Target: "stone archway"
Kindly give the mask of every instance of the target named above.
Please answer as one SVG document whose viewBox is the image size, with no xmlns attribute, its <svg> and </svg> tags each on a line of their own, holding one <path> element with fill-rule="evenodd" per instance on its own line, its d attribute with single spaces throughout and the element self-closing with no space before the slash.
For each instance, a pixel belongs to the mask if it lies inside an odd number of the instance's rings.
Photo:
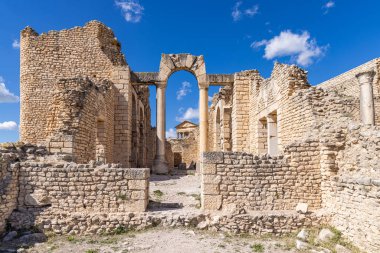
<svg viewBox="0 0 380 253">
<path fill-rule="evenodd" d="M 199 111 L 200 115 L 199 122 L 200 133 L 199 146 L 200 155 L 207 150 L 208 114 L 208 90 L 209 84 L 206 72 L 205 62 L 203 56 L 196 56 L 188 54 L 162 54 L 161 58 L 160 67 L 156 84 L 156 92 L 157 114 L 156 118 L 157 120 L 157 139 L 156 156 L 153 165 L 153 171 L 158 174 L 163 174 L 169 172 L 168 164 L 165 159 L 165 134 L 166 124 L 165 120 L 166 106 L 166 92 L 167 82 L 170 76 L 175 72 L 182 70 L 188 71 L 194 75 L 198 82 L 199 92 Z"/>
<path fill-rule="evenodd" d="M 208 148 L 208 141 L 207 137 L 208 133 L 208 89 L 210 85 L 217 85 L 219 86 L 232 85 L 234 81 L 234 76 L 230 74 L 207 74 L 203 55 L 197 56 L 189 54 L 183 53 L 181 54 L 162 54 L 161 57 L 159 72 L 131 72 L 131 83 L 134 85 L 156 85 L 156 102 L 157 108 L 156 125 L 157 129 L 156 150 L 156 155 L 153 164 L 153 172 L 159 174 L 164 174 L 168 173 L 168 164 L 165 159 L 165 134 L 166 124 L 165 120 L 166 102 L 166 90 L 167 82 L 170 76 L 177 71 L 184 70 L 193 74 L 197 80 L 199 89 L 199 133 L 199 158 Z"/>
</svg>

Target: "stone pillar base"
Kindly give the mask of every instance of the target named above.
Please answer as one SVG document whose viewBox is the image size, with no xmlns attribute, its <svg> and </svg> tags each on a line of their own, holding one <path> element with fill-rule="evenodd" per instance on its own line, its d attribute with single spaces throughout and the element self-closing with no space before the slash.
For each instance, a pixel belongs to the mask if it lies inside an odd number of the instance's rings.
<svg viewBox="0 0 380 253">
<path fill-rule="evenodd" d="M 153 167 L 152 170 L 154 174 L 168 174 L 169 172 L 169 167 L 168 162 L 166 162 L 165 158 L 157 157 L 157 155 L 153 163 Z"/>
</svg>

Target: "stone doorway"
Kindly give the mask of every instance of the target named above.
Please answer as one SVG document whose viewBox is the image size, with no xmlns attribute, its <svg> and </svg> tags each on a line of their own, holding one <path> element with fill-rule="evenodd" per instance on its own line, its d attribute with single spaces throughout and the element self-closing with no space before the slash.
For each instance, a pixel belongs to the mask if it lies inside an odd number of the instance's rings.
<svg viewBox="0 0 380 253">
<path fill-rule="evenodd" d="M 174 152 L 174 167 L 178 168 L 179 166 L 182 162 L 182 153 L 178 152 Z"/>
</svg>

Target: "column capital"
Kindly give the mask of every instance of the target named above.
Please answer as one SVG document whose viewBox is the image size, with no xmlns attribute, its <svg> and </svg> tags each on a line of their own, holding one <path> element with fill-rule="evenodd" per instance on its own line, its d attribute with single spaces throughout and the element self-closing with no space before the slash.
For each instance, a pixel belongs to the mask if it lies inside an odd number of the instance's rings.
<svg viewBox="0 0 380 253">
<path fill-rule="evenodd" d="M 165 81 L 158 81 L 155 83 L 156 87 L 157 88 L 161 88 L 165 89 L 167 86 L 167 82 Z"/>
<path fill-rule="evenodd" d="M 209 83 L 199 83 L 198 85 L 200 90 L 203 89 L 207 89 L 207 91 L 209 87 Z"/>
<path fill-rule="evenodd" d="M 371 71 L 367 71 L 359 73 L 355 76 L 358 80 L 360 85 L 368 83 L 372 83 L 373 81 L 373 79 L 376 74 L 377 73 L 373 70 L 369 70 Z"/>
</svg>

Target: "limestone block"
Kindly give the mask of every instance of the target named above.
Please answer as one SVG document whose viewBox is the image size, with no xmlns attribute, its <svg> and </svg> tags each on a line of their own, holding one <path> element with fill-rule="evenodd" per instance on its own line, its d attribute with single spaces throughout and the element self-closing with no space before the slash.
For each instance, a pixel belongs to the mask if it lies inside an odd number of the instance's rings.
<svg viewBox="0 0 380 253">
<path fill-rule="evenodd" d="M 220 188 L 219 184 L 204 184 L 203 186 L 203 190 L 204 194 L 206 194 L 219 195 L 220 193 Z"/>
<path fill-rule="evenodd" d="M 148 195 L 146 191 L 132 191 L 131 195 L 131 199 L 136 200 L 143 200 L 148 199 Z"/>
<path fill-rule="evenodd" d="M 222 202 L 222 196 L 220 195 L 203 195 L 202 202 L 202 208 L 205 210 L 218 210 L 221 208 Z"/>
<path fill-rule="evenodd" d="M 214 164 L 218 164 L 223 163 L 224 157 L 223 152 L 204 152 L 203 154 L 202 161 L 203 163 Z"/>
<path fill-rule="evenodd" d="M 202 178 L 202 183 L 205 184 L 218 184 L 220 183 L 222 179 L 220 175 L 203 175 Z"/>
<path fill-rule="evenodd" d="M 150 175 L 150 171 L 149 168 L 133 168 L 131 169 L 123 169 L 125 172 L 125 178 L 128 179 L 148 179 Z"/>
<path fill-rule="evenodd" d="M 130 180 L 128 183 L 128 189 L 131 190 L 143 190 L 148 189 L 148 183 L 150 183 L 146 180 Z"/>
<path fill-rule="evenodd" d="M 216 164 L 209 164 L 203 163 L 202 166 L 202 174 L 208 174 L 212 175 L 216 174 L 217 170 L 216 169 Z"/>
<path fill-rule="evenodd" d="M 37 189 L 32 193 L 26 195 L 24 200 L 24 204 L 28 206 L 43 206 L 51 204 L 51 201 L 46 191 L 41 189 Z"/>
</svg>

